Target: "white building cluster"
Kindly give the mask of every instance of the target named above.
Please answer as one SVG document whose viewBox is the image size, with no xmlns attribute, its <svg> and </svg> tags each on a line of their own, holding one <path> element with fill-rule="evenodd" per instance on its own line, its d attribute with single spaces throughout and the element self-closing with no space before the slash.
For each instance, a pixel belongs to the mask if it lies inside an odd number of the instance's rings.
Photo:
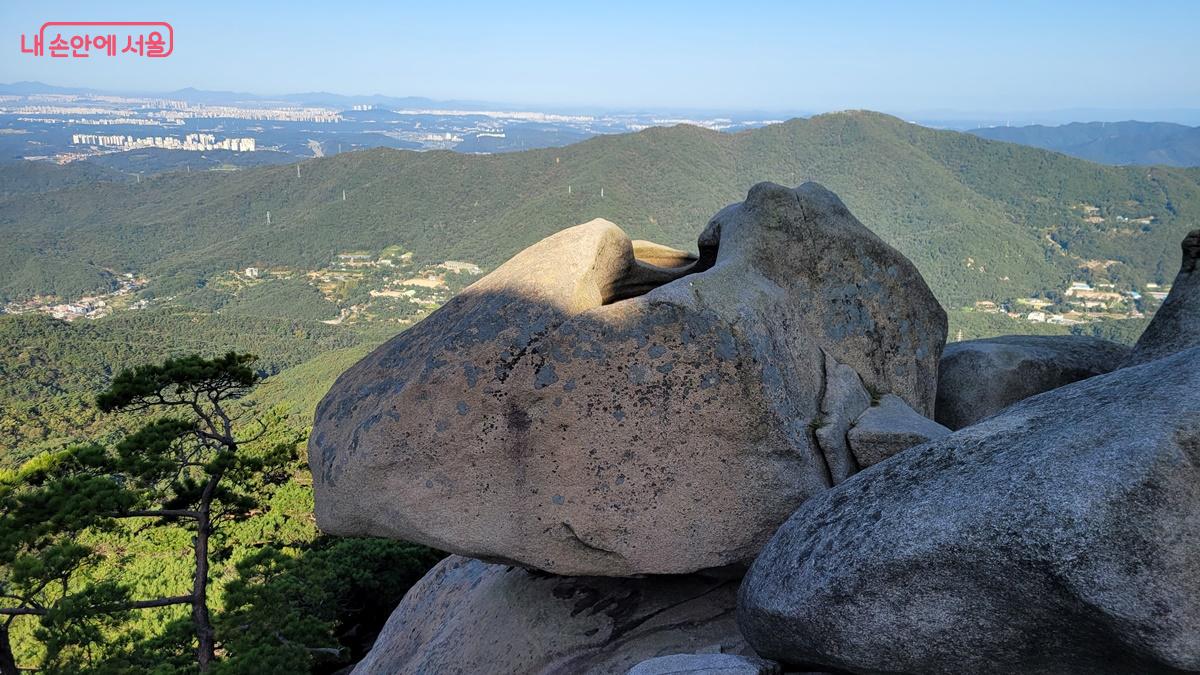
<svg viewBox="0 0 1200 675">
<path fill-rule="evenodd" d="M 71 118 L 67 119 L 50 117 L 45 118 L 33 117 L 18 117 L 17 122 L 23 122 L 70 125 L 126 125 L 149 126 L 164 126 L 161 122 L 139 118 Z"/>
<path fill-rule="evenodd" d="M 249 120 L 332 123 L 343 121 L 342 116 L 335 111 L 323 108 L 246 108 L 235 106 L 189 106 L 184 108 L 148 112 L 148 116 L 173 121 L 188 119 L 221 118 L 229 118 Z"/>
<path fill-rule="evenodd" d="M 157 148 L 178 150 L 199 151 L 229 150 L 239 152 L 256 152 L 256 141 L 252 138 L 227 138 L 218 141 L 213 134 L 194 133 L 186 135 L 182 140 L 176 137 L 160 136 L 137 138 L 125 135 L 72 134 L 72 144 L 114 148 L 129 150 L 144 148 Z"/>
</svg>

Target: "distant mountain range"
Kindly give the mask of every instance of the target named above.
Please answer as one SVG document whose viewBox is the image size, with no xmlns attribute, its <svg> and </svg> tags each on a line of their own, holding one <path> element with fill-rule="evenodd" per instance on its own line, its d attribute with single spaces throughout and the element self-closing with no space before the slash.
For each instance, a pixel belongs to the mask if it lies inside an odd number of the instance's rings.
<svg viewBox="0 0 1200 675">
<path fill-rule="evenodd" d="M 348 108 L 357 104 L 368 104 L 396 108 L 449 108 L 465 110 L 482 110 L 495 107 L 501 104 L 473 101 L 451 100 L 438 100 L 422 97 L 396 97 L 379 94 L 363 95 L 344 95 L 325 92 L 309 92 L 275 95 L 261 95 L 244 92 L 204 90 L 191 87 L 164 92 L 128 91 L 111 91 L 88 88 L 54 86 L 32 80 L 6 84 L 0 83 L 0 95 L 30 96 L 35 95 L 108 95 L 149 96 L 181 100 L 196 104 L 227 105 L 252 102 L 257 103 L 286 102 L 291 104 Z"/>
<path fill-rule="evenodd" d="M 1124 121 L 1077 123 L 1055 126 L 994 127 L 974 129 L 969 132 L 988 139 L 1011 142 L 1051 150 L 1105 164 L 1122 164 L 1185 166 L 1200 166 L 1200 128 L 1165 122 Z"/>
<path fill-rule="evenodd" d="M 750 185 L 765 180 L 791 185 L 814 179 L 838 193 L 862 221 L 914 261 L 944 304 L 957 308 L 980 299 L 1003 300 L 1063 286 L 1093 269 L 1127 286 L 1167 281 L 1177 265 L 1179 239 L 1200 220 L 1200 169 L 1109 167 L 1046 151 L 955 132 L 932 130 L 877 113 L 850 112 L 823 115 L 731 134 L 684 125 L 595 138 L 566 147 L 488 156 L 376 149 L 305 161 L 300 165 L 253 168 L 235 172 L 166 173 L 137 182 L 70 175 L 81 168 L 71 164 L 29 179 L 7 178 L 15 193 L 0 201 L 0 299 L 55 293 L 69 298 L 107 282 L 105 270 L 132 271 L 151 276 L 156 293 L 175 294 L 202 286 L 215 274 L 254 265 L 317 269 L 341 251 L 401 246 L 425 260 L 467 260 L 488 269 L 556 230 L 597 217 L 610 218 L 633 236 L 691 249 L 709 217 L 724 205 L 742 199 Z"/>
<path fill-rule="evenodd" d="M 57 94 L 68 95 L 83 95 L 99 93 L 98 90 L 85 88 L 67 87 L 56 86 L 34 81 L 20 81 L 12 83 L 0 83 L 0 95 L 28 96 L 35 95 L 53 95 Z"/>
<path fill-rule="evenodd" d="M 321 91 L 295 93 L 269 94 L 201 89 L 190 87 L 169 91 L 119 90 L 56 86 L 34 81 L 0 83 L 0 94 L 22 96 L 56 94 L 69 95 L 106 95 L 183 100 L 196 104 L 223 105 L 285 103 L 347 109 L 358 103 L 397 109 L 448 109 L 468 111 L 495 110 L 530 110 L 562 114 L 605 115 L 646 115 L 697 118 L 725 117 L 737 121 L 807 117 L 822 112 L 819 108 L 734 109 L 718 107 L 669 107 L 633 108 L 628 106 L 580 105 L 540 105 L 527 102 L 504 102 L 454 99 L 442 100 L 418 96 L 396 96 L 381 94 L 341 94 Z M 1055 125 L 1084 120 L 1112 123 L 1132 119 L 1155 120 L 1187 125 L 1200 125 L 1200 108 L 1068 108 L 1041 110 L 964 110 L 942 109 L 894 110 L 890 113 L 923 126 L 963 131 L 1005 125 Z"/>
</svg>

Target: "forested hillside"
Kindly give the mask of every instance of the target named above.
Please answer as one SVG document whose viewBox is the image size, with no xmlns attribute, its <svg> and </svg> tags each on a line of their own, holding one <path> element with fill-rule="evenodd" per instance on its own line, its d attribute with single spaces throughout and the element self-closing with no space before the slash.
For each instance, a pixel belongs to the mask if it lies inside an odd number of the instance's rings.
<svg viewBox="0 0 1200 675">
<path fill-rule="evenodd" d="M 326 352 L 352 346 L 371 339 L 368 332 L 344 330 L 314 322 L 242 315 L 234 317 L 174 309 L 121 313 L 102 321 L 69 323 L 38 315 L 0 317 L 0 458 L 0 467 L 14 464 L 40 452 L 55 449 L 81 439 L 101 440 L 121 425 L 119 417 L 100 415 L 92 401 L 116 371 L 169 356 L 240 348 L 260 357 L 257 367 L 268 377 Z"/>
<path fill-rule="evenodd" d="M 0 161 L 0 198 L 7 198 L 18 194 L 44 192 L 101 182 L 133 182 L 136 178 L 89 162 L 77 162 L 65 165 L 59 165 L 47 162 L 34 162 L 22 160 Z"/>
<path fill-rule="evenodd" d="M 1177 239 L 1200 218 L 1200 191 L 1194 171 L 1102 166 L 1044 151 L 911 125 L 878 113 L 852 112 L 823 115 L 733 135 L 691 127 L 653 128 L 636 134 L 598 137 L 569 147 L 490 156 L 379 149 L 308 161 L 296 166 L 267 167 L 236 172 L 174 173 L 131 183 L 100 183 L 47 193 L 10 196 L 0 203 L 0 295 L 12 299 L 47 293 L 70 297 L 107 284 L 109 271 L 148 274 L 153 294 L 171 294 L 201 285 L 214 274 L 251 265 L 284 265 L 313 270 L 343 249 L 375 249 L 398 244 L 429 260 L 463 259 L 489 268 L 552 231 L 599 216 L 615 221 L 635 236 L 690 249 L 708 217 L 763 179 L 789 184 L 815 179 L 835 191 L 865 223 L 915 261 L 945 305 L 1021 296 L 1058 286 L 1087 260 L 1118 260 L 1113 273 L 1139 283 L 1170 275 Z"/>
</svg>

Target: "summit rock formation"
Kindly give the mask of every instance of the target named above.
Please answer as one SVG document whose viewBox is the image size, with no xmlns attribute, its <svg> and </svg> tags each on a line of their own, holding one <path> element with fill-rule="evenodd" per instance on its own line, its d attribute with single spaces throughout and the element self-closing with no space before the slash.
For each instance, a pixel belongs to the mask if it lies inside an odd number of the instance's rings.
<svg viewBox="0 0 1200 675">
<path fill-rule="evenodd" d="M 1200 346 L 1200 230 L 1193 230 L 1182 241 L 1182 263 L 1169 294 L 1136 344 L 1127 365 L 1135 365 L 1153 360 L 1196 346 Z"/>
<path fill-rule="evenodd" d="M 759 655 L 787 663 L 858 673 L 1170 673 L 1200 671 L 1200 438 L 1200 347 L 1084 380 L 1022 401 L 977 424 L 873 466 L 801 506 L 764 549 L 743 581 L 739 602 L 739 626 Z"/>
<path fill-rule="evenodd" d="M 922 417 L 933 416 L 938 363 L 946 333 L 946 315 L 913 265 L 857 221 L 835 195 L 812 182 L 793 189 L 767 183 L 753 186 L 744 202 L 720 210 L 699 238 L 699 259 L 646 242 L 633 242 L 611 222 L 595 221 L 559 232 L 522 252 L 409 330 L 385 344 L 342 375 L 319 406 L 309 448 L 319 525 L 331 534 L 393 536 L 488 561 L 512 563 L 563 575 L 673 574 L 748 563 L 797 505 L 851 476 L 860 468 L 845 437 L 858 415 L 856 385 L 877 397 L 891 394 Z"/>
<path fill-rule="evenodd" d="M 1138 343 L 1153 359 L 1123 368 L 1129 349 L 1091 338 L 1016 336 L 971 342 L 947 353 L 936 407 L 955 414 L 956 433 L 930 419 L 945 319 L 911 266 L 867 232 L 832 194 L 810 183 L 793 190 L 766 184 L 715 216 L 700 239 L 700 256 L 630 239 L 603 220 L 568 229 L 530 248 L 441 311 L 347 371 L 322 404 L 310 449 L 320 525 L 335 532 L 409 537 L 466 554 L 449 556 L 410 590 L 355 673 L 431 672 L 632 673 L 1171 673 L 1200 671 L 1200 380 L 1200 346 L 1188 347 L 1198 308 L 1191 300 L 1190 234 L 1170 313 Z"/>
</svg>

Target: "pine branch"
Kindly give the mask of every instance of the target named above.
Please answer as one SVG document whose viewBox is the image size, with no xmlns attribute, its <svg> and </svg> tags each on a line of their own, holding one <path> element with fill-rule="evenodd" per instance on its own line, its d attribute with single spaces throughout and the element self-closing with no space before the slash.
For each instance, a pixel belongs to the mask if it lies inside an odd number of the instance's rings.
<svg viewBox="0 0 1200 675">
<path fill-rule="evenodd" d="M 189 604 L 193 602 L 193 596 L 189 594 L 182 596 L 170 596 L 161 598 L 120 603 L 98 609 L 95 613 L 110 613 L 129 610 L 161 607 L 180 604 Z M 50 611 L 46 608 L 36 607 L 19 607 L 17 608 L 0 608 L 0 615 L 14 616 L 25 615 L 44 616 Z"/>
</svg>

